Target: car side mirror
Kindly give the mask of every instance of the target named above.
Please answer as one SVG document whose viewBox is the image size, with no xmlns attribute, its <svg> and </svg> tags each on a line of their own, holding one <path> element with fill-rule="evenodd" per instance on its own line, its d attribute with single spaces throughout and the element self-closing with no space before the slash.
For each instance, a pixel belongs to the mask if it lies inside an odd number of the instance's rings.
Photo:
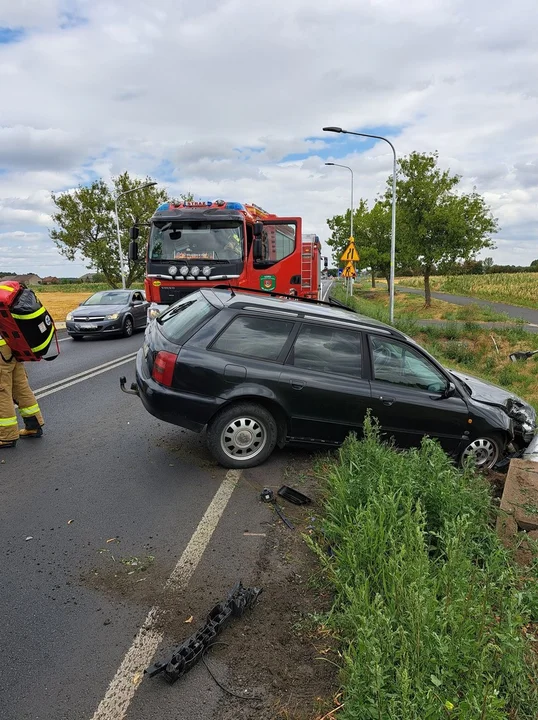
<svg viewBox="0 0 538 720">
<path fill-rule="evenodd" d="M 443 398 L 449 398 L 454 396 L 456 392 L 456 387 L 454 383 L 450 382 L 449 382 L 445 389 L 443 393 Z"/>
<path fill-rule="evenodd" d="M 261 237 L 263 233 L 263 229 L 264 227 L 263 222 L 259 221 L 256 221 L 253 226 L 253 233 L 254 237 Z"/>
<path fill-rule="evenodd" d="M 139 259 L 138 248 L 138 244 L 135 240 L 131 240 L 129 244 L 128 254 L 129 260 L 133 262 L 137 262 Z"/>
</svg>

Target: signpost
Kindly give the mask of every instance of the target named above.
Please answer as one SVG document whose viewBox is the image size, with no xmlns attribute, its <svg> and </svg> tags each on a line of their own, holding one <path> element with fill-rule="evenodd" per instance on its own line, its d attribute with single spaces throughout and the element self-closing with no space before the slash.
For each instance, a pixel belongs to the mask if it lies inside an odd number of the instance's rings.
<svg viewBox="0 0 538 720">
<path fill-rule="evenodd" d="M 348 245 L 341 256 L 341 261 L 345 262 L 346 265 L 342 273 L 342 277 L 346 278 L 346 295 L 349 290 L 351 296 L 353 292 L 353 281 L 356 276 L 356 270 L 354 265 L 360 258 L 359 254 L 355 246 L 355 242 L 353 237 L 351 237 Z"/>
</svg>

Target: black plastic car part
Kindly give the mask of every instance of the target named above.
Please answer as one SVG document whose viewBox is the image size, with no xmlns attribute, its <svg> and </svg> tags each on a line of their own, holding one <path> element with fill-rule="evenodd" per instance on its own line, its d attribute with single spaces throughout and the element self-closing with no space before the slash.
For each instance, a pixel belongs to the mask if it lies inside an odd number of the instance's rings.
<svg viewBox="0 0 538 720">
<path fill-rule="evenodd" d="M 327 302 L 311 298 L 307 298 L 299 296 L 282 293 L 274 291 L 267 291 L 254 288 L 240 287 L 229 284 L 222 284 L 211 287 L 211 289 L 220 289 L 229 290 L 234 297 L 235 295 L 234 289 L 242 293 L 254 293 L 259 295 L 275 297 L 281 297 L 296 301 L 317 305 L 332 307 L 339 307 L 357 315 L 357 311 L 342 302 L 332 298 Z"/>
<path fill-rule="evenodd" d="M 277 494 L 292 503 L 298 505 L 303 505 L 311 503 L 311 499 L 307 496 L 294 489 L 288 486 L 284 485 L 278 490 Z"/>
<path fill-rule="evenodd" d="M 241 617 L 256 601 L 263 588 L 244 588 L 240 580 L 231 590 L 226 600 L 220 602 L 209 612 L 205 624 L 189 638 L 177 647 L 167 662 L 158 662 L 149 667 L 145 672 L 151 677 L 161 673 L 171 685 L 183 675 L 190 671 L 195 664 L 200 661 L 206 650 L 217 641 L 217 637 L 227 624 L 234 618 Z"/>
</svg>

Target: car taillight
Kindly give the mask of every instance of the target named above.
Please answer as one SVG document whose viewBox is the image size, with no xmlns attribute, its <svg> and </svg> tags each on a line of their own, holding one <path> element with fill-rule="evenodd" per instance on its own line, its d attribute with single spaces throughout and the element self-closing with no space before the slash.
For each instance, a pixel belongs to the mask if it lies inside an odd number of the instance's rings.
<svg viewBox="0 0 538 720">
<path fill-rule="evenodd" d="M 152 373 L 152 377 L 155 381 L 164 386 L 171 387 L 173 378 L 174 370 L 177 359 L 177 355 L 166 351 L 159 351 L 154 361 Z"/>
</svg>

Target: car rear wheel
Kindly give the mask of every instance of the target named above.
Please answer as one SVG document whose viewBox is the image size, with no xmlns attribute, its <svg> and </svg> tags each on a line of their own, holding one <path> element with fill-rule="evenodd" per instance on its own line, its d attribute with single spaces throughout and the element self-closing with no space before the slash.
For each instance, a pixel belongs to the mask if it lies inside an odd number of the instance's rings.
<svg viewBox="0 0 538 720">
<path fill-rule="evenodd" d="M 469 457 L 474 457 L 475 465 L 478 470 L 487 470 L 492 468 L 500 459 L 505 446 L 505 443 L 499 435 L 492 434 L 490 435 L 477 438 L 469 443 L 464 449 L 460 458 L 460 464 L 464 464 Z"/>
<path fill-rule="evenodd" d="M 124 321 L 123 328 L 123 335 L 126 337 L 130 337 L 132 336 L 134 331 L 134 327 L 132 319 L 128 316 L 127 316 Z"/>
<path fill-rule="evenodd" d="M 276 446 L 277 438 L 277 425 L 271 413 L 260 405 L 252 403 L 239 403 L 223 409 L 209 424 L 207 438 L 209 450 L 221 465 L 228 468 L 244 468 L 257 466 L 264 462 L 271 454 Z"/>
</svg>

